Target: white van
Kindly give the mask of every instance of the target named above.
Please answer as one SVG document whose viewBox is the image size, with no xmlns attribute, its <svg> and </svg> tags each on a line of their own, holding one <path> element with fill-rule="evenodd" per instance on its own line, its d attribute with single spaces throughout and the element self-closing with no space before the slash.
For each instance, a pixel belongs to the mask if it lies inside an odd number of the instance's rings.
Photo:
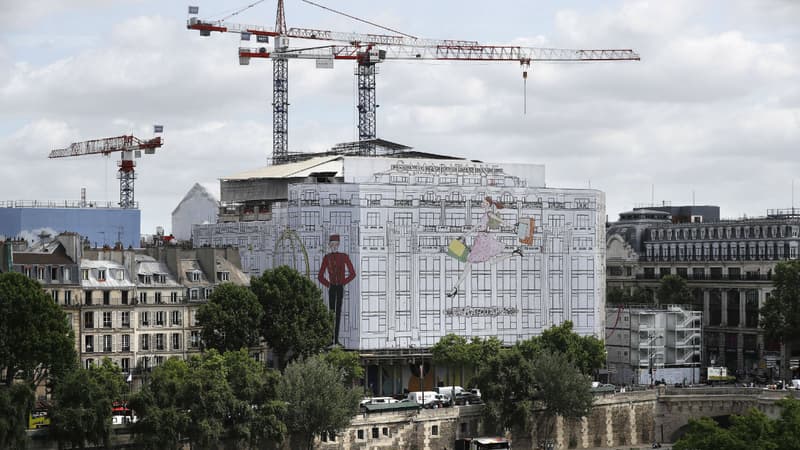
<svg viewBox="0 0 800 450">
<path fill-rule="evenodd" d="M 381 404 L 396 403 L 399 401 L 391 397 L 366 397 L 359 403 L 363 406 L 367 404 Z"/>
<path fill-rule="evenodd" d="M 432 403 L 436 401 L 444 401 L 444 396 L 434 391 L 415 391 L 408 393 L 408 399 L 421 405 L 424 405 Z"/>
<path fill-rule="evenodd" d="M 464 392 L 464 389 L 460 386 L 443 386 L 434 389 L 440 394 L 445 395 L 452 399 L 456 397 L 460 393 Z"/>
</svg>

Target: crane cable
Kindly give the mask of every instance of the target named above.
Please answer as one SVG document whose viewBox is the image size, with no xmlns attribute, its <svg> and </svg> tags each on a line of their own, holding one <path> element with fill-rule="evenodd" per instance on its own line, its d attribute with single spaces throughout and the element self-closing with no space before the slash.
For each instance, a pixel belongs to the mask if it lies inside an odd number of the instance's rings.
<svg viewBox="0 0 800 450">
<path fill-rule="evenodd" d="M 258 1 L 243 7 L 225 16 L 218 20 L 222 22 L 230 18 L 239 14 L 244 11 L 253 7 L 261 3 L 266 0 L 258 0 Z"/>
<path fill-rule="evenodd" d="M 358 21 L 395 33 L 414 39 L 418 39 L 416 36 L 410 35 L 378 24 L 373 22 L 350 15 L 319 4 L 309 0 L 301 0 L 304 2 L 309 4 L 326 10 L 352 19 Z"/>
</svg>

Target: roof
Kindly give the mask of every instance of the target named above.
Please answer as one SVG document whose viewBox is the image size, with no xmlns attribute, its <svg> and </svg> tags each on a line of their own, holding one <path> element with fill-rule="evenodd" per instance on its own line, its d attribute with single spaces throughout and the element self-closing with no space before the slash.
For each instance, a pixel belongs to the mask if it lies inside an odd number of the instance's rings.
<svg viewBox="0 0 800 450">
<path fill-rule="evenodd" d="M 222 180 L 243 180 L 265 178 L 291 178 L 306 177 L 313 172 L 335 172 L 335 176 L 342 176 L 343 172 L 342 155 L 333 155 L 331 156 L 325 156 L 315 157 L 302 161 L 285 164 L 268 166 L 222 178 Z"/>
<path fill-rule="evenodd" d="M 123 288 L 133 288 L 134 284 L 130 280 L 123 265 L 117 263 L 109 260 L 95 260 L 83 259 L 80 264 L 80 270 L 89 269 L 88 280 L 81 278 L 81 286 L 86 287 L 116 289 Z M 106 270 L 106 274 L 104 279 L 98 279 L 98 270 Z"/>
<path fill-rule="evenodd" d="M 136 255 L 135 257 L 137 265 L 137 275 L 152 275 L 156 274 L 163 275 L 165 279 L 165 283 L 158 283 L 154 278 L 152 282 L 153 287 L 182 287 L 174 278 L 165 264 L 156 260 L 152 257 L 147 255 Z"/>
<path fill-rule="evenodd" d="M 216 204 L 220 203 L 215 196 L 207 189 L 199 183 L 195 183 L 193 187 L 188 191 L 172 212 L 173 215 L 179 210 L 184 203 L 193 198 L 203 197 Z"/>
</svg>

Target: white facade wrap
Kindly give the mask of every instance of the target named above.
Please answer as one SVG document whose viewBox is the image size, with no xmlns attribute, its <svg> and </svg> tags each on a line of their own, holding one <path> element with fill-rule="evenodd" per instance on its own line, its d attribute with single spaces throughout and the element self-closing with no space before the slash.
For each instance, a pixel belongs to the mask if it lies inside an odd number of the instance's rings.
<svg viewBox="0 0 800 450">
<path fill-rule="evenodd" d="M 402 160 L 386 158 L 344 158 L 344 183 L 297 183 L 289 186 L 288 202 L 274 206 L 271 221 L 194 226 L 195 245 L 235 245 L 241 249 L 244 270 L 254 275 L 277 264 L 289 263 L 315 280 L 331 233 L 340 235 L 340 251 L 349 254 L 358 276 L 345 287 L 340 339 L 346 348 L 362 350 L 387 350 L 431 347 L 448 333 L 486 338 L 494 335 L 508 345 L 540 334 L 545 329 L 571 319 L 576 333 L 603 337 L 605 285 L 605 201 L 603 192 L 589 189 L 545 189 L 543 165 L 505 165 L 442 160 Z M 474 231 L 484 214 L 483 199 L 488 196 L 504 205 L 497 211 L 503 223 L 487 234 L 506 245 L 494 262 L 474 262 L 456 296 L 448 296 L 466 265 L 447 254 L 449 242 L 465 234 L 467 246 L 475 246 Z M 517 236 L 517 223 L 529 223 L 532 218 L 535 224 L 532 244 L 522 245 Z M 511 255 L 517 247 L 523 255 Z"/>
</svg>

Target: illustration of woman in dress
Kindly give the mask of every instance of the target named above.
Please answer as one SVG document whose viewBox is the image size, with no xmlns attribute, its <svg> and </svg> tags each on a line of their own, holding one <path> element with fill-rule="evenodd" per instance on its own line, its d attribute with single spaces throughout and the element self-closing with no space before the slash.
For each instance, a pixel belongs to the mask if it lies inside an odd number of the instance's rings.
<svg viewBox="0 0 800 450">
<path fill-rule="evenodd" d="M 483 213 L 479 224 L 459 239 L 465 243 L 468 236 L 475 236 L 473 244 L 465 262 L 465 267 L 453 288 L 447 293 L 447 297 L 454 297 L 458 292 L 458 288 L 469 276 L 472 264 L 487 262 L 494 264 L 517 255 L 524 256 L 518 246 L 511 253 L 503 254 L 505 245 L 490 234 L 491 230 L 498 230 L 503 221 L 497 210 L 504 208 L 503 204 L 487 195 L 482 202 Z"/>
</svg>

